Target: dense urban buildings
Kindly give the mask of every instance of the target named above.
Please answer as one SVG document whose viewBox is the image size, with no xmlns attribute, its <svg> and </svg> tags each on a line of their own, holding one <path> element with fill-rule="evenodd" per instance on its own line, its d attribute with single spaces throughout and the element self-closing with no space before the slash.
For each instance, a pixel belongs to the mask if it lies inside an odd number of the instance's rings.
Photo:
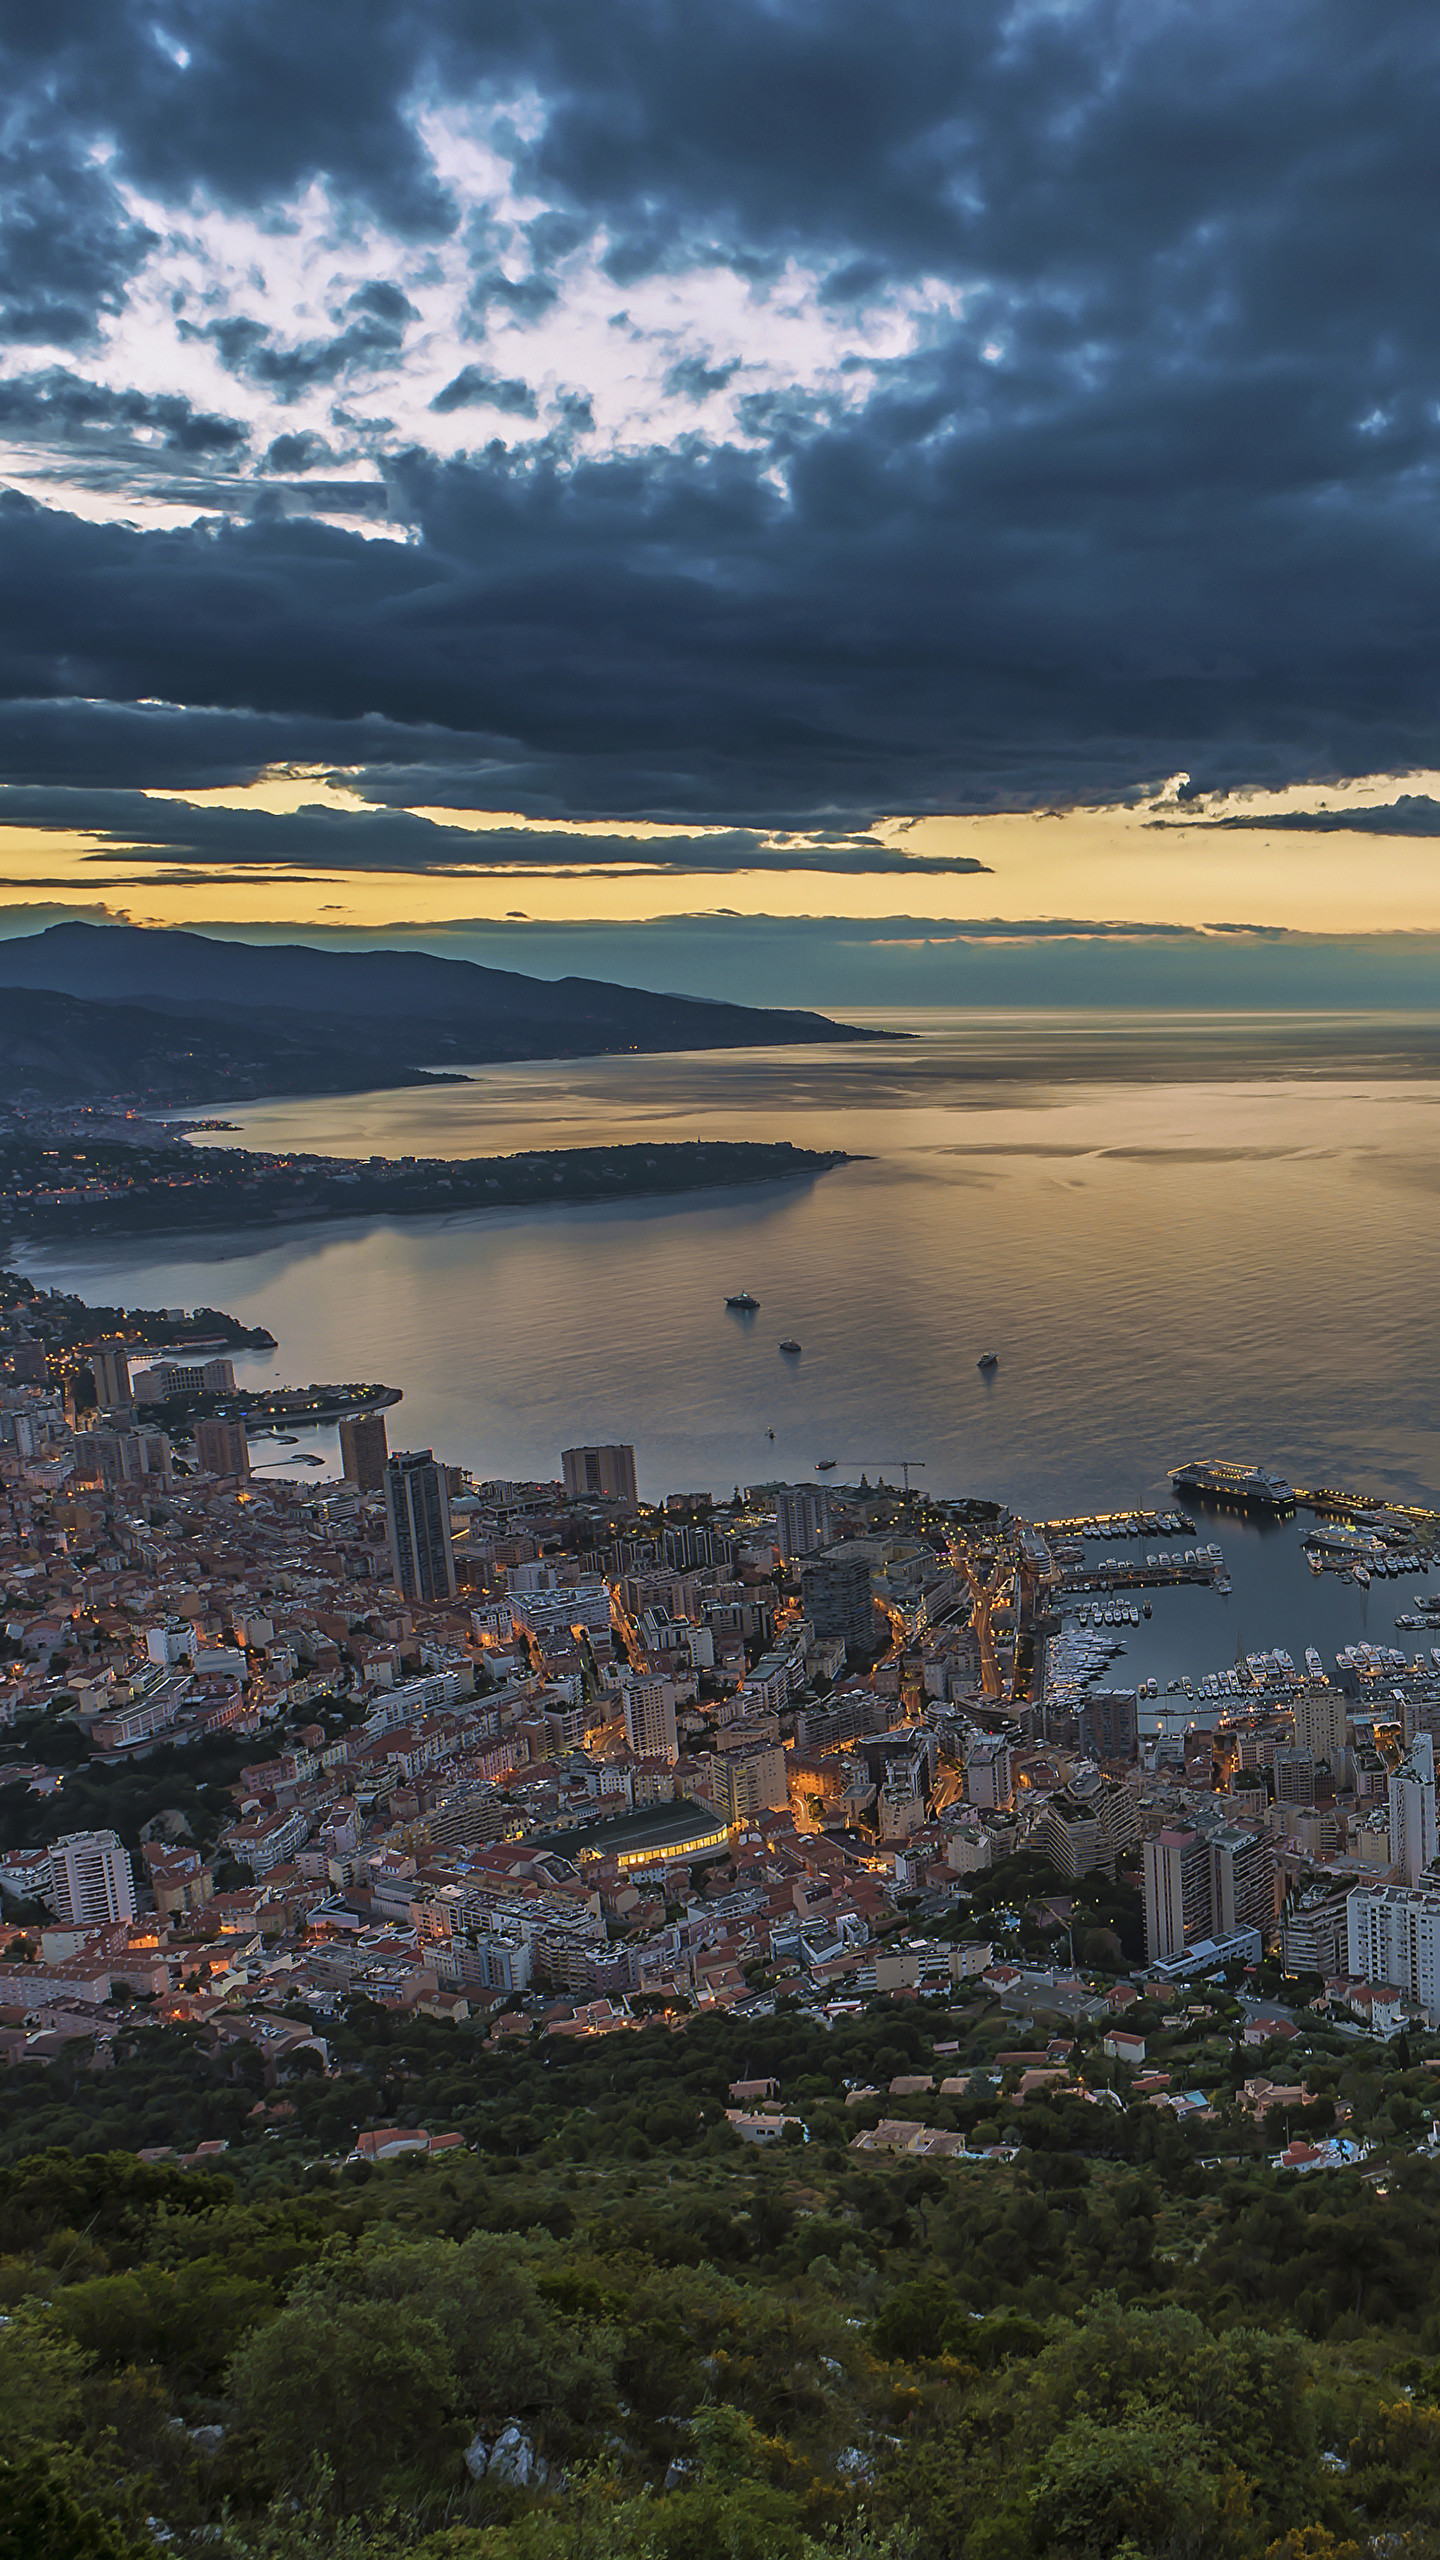
<svg viewBox="0 0 1440 2560">
<path fill-rule="evenodd" d="M 277 2005 L 323 2016 L 354 1996 L 481 2028 L 511 2001 L 568 2030 L 574 2005 L 602 2007 L 611 2033 L 658 2000 L 695 2010 L 784 1994 L 819 2016 L 972 1978 L 986 1999 L 1053 1997 L 1129 2071 L 1143 2042 L 1110 2017 L 1109 2001 L 1169 1998 L 1178 1982 L 1276 1983 L 1281 1962 L 1330 2010 L 1364 2026 L 1434 2015 L 1440 1914 L 1433 1739 L 1440 1722 L 1440 1669 L 1355 1647 L 1301 1675 L 1281 1654 L 1243 1657 L 1202 1717 L 1192 1691 L 1158 1712 L 1110 1628 L 1141 1623 L 1137 1587 L 1222 1578 L 1220 1546 L 1159 1551 L 1174 1529 L 1133 1526 L 1155 1551 L 1094 1566 L 1108 1536 L 879 1487 L 767 1485 L 639 1502 L 630 1448 L 567 1451 L 570 1486 L 473 1477 L 431 1449 L 388 1455 L 382 1414 L 346 1414 L 341 1479 L 248 1473 L 243 1422 L 167 1409 L 180 1449 L 98 1397 L 127 1383 L 116 1364 L 74 1413 L 44 1355 L 50 1306 L 0 1324 L 0 1561 L 12 1658 L 0 1665 L 0 1738 L 12 1736 L 0 1866 L 0 1925 L 0 2030 L 35 2039 L 121 2013 L 138 1991 L 206 2032 L 265 2031 Z M 201 1817 L 178 1817 L 167 1780 L 155 1821 L 80 1831 L 65 1805 L 75 1769 L 124 1806 L 158 1753 L 184 1753 Z"/>
</svg>

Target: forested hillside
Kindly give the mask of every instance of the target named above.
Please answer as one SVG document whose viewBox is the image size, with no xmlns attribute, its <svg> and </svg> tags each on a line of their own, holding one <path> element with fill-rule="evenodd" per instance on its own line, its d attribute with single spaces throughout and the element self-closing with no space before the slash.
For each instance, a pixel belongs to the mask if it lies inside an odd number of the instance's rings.
<svg viewBox="0 0 1440 2560">
<path fill-rule="evenodd" d="M 811 2560 L 821 2550 L 919 2560 L 1159 2559 L 1426 2560 L 1440 2548 L 1440 2196 L 1428 2157 L 1401 2158 L 1385 2177 L 1283 2177 L 1255 2157 L 1207 2165 L 1194 2136 L 1144 2110 L 1029 2104 L 1013 2155 L 974 2165 L 852 2152 L 840 2075 L 901 2069 L 928 2040 L 921 2019 L 872 2014 L 835 2029 L 834 2072 L 786 2070 L 809 2128 L 762 2150 L 740 2143 L 715 2095 L 743 2032 L 724 2018 L 525 2053 L 473 2056 L 468 2142 L 429 2159 L 334 2165 L 352 2079 L 404 2111 L 439 2094 L 437 2040 L 362 2011 L 338 2032 L 339 2082 L 300 2074 L 273 2137 L 212 2167 L 49 2149 L 0 2170 L 0 2402 L 6 2411 L 4 2560 L 92 2560 L 159 2547 L 237 2560 L 399 2560 L 714 2560 Z M 154 2139 L 179 2134 L 180 2053 L 170 2085 L 149 2052 Z M 744 2031 L 764 2072 L 794 2029 L 779 2019 Z M 208 2075 L 213 2092 L 248 2114 L 256 2087 Z M 106 2088 L 90 2079 L 96 2122 L 108 2123 Z"/>
</svg>

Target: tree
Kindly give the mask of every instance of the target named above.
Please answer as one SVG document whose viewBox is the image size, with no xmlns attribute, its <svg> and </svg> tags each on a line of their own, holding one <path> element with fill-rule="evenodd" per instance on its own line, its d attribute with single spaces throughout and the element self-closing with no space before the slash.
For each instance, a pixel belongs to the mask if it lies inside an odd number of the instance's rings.
<svg viewBox="0 0 1440 2560">
<path fill-rule="evenodd" d="M 466 2434 L 454 2421 L 455 2373 L 438 2323 L 407 2303 L 326 2300 L 314 2287 L 302 2284 L 276 2322 L 249 2339 L 230 2368 L 230 2389 L 245 2419 L 260 2431 L 270 2460 L 287 2486 L 302 2487 L 320 2460 L 330 2467 L 335 2501 L 344 2511 L 362 2508 L 377 2499 L 389 2475 L 417 2461 L 437 2464 L 456 2453 Z"/>
<path fill-rule="evenodd" d="M 33 2457 L 27 2460 L 0 2459 L 0 2560 L 141 2560 L 140 2547 L 122 2535 L 113 2522 L 81 2506 L 44 2459 Z"/>
<path fill-rule="evenodd" d="M 5 2445 L 11 2456 L 55 2443 L 78 2418 L 82 2383 L 89 2360 L 79 2348 L 34 2307 L 22 2303 L 0 2328 L 0 2408 L 4 2413 Z"/>
</svg>

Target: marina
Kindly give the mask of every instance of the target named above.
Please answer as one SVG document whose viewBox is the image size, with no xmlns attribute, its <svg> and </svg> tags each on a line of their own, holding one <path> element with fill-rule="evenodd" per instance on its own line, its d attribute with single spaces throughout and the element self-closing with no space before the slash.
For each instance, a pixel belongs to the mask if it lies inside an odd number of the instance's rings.
<svg viewBox="0 0 1440 2560">
<path fill-rule="evenodd" d="M 1440 1676 L 1440 1642 L 1416 1644 L 1417 1634 L 1440 1636 L 1440 1597 L 1415 1586 L 1440 1560 L 1423 1545 L 1391 1546 L 1377 1529 L 1362 1532 L 1382 1550 L 1383 1569 L 1361 1583 L 1349 1565 L 1315 1574 L 1310 1528 L 1291 1518 L 1223 1514 L 1214 1520 L 1215 1536 L 1126 1557 L 1102 1551 L 1121 1543 L 1121 1524 L 1131 1517 L 1147 1526 L 1157 1515 L 1121 1515 L 1046 1526 L 1054 1553 L 1067 1533 L 1082 1545 L 1078 1562 L 1066 1557 L 1063 1588 L 1055 1603 L 1061 1623 L 1046 1645 L 1045 1697 L 1053 1705 L 1078 1704 L 1099 1688 L 1134 1690 L 1142 1748 L 1151 1753 L 1192 1731 L 1213 1731 L 1284 1702 L 1318 1679 L 1358 1691 L 1405 1671 Z"/>
</svg>

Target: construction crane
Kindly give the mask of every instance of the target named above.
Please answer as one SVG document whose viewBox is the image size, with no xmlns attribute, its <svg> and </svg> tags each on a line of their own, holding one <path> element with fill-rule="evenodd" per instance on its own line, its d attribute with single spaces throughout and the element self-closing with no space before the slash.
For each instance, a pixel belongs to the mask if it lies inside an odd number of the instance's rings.
<svg viewBox="0 0 1440 2560">
<path fill-rule="evenodd" d="M 864 1471 L 871 1466 L 897 1468 L 902 1471 L 906 1499 L 910 1492 L 910 1472 L 923 1470 L 927 1462 L 912 1459 L 881 1461 L 836 1460 L 816 1462 L 821 1471 L 828 1472 L 836 1466 L 859 1467 Z"/>
</svg>

